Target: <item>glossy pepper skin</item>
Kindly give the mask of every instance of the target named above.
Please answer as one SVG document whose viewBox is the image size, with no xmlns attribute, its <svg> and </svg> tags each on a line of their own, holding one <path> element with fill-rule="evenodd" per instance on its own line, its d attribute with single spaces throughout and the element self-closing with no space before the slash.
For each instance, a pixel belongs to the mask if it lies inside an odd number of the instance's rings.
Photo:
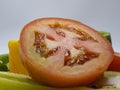
<svg viewBox="0 0 120 90">
<path fill-rule="evenodd" d="M 9 68 L 10 72 L 16 73 L 20 74 L 29 75 L 28 72 L 24 66 L 20 55 L 19 41 L 20 40 L 11 40 L 8 42 L 9 54 Z"/>
</svg>

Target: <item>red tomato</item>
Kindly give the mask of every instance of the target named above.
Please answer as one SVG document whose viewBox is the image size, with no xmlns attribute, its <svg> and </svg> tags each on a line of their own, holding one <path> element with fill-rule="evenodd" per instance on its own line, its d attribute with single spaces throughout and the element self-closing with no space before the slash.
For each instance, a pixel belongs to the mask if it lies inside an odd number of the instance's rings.
<svg viewBox="0 0 120 90">
<path fill-rule="evenodd" d="M 112 62 L 114 54 L 111 46 L 107 40 L 96 31 L 88 26 L 83 24 L 80 22 L 74 20 L 59 18 L 42 18 L 33 21 L 27 24 L 23 29 L 20 36 L 20 43 L 21 55 L 25 66 L 30 74 L 31 77 L 38 82 L 46 85 L 58 87 L 67 87 L 80 86 L 87 85 L 91 83 L 97 79 L 108 67 L 111 62 Z"/>
<path fill-rule="evenodd" d="M 112 62 L 108 68 L 109 71 L 119 71 L 120 73 L 120 53 L 115 52 L 113 61 Z"/>
</svg>

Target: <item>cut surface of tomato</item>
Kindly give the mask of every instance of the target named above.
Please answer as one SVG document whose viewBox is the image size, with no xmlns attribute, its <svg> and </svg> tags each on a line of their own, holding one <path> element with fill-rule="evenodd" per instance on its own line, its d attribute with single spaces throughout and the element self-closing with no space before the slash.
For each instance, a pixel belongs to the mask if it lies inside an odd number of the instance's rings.
<svg viewBox="0 0 120 90">
<path fill-rule="evenodd" d="M 21 55 L 25 66 L 30 74 L 31 77 L 38 82 L 46 85 L 58 87 L 67 87 L 80 86 L 87 85 L 93 82 L 94 81 L 107 69 L 113 58 L 113 50 L 111 46 L 107 40 L 96 31 L 90 27 L 79 22 L 74 20 L 61 18 L 40 18 L 42 19 L 38 19 L 31 22 L 26 25 L 25 26 L 21 32 L 20 37 L 20 43 Z"/>
<path fill-rule="evenodd" d="M 108 69 L 108 71 L 116 71 L 120 72 L 120 53 L 116 52 L 115 52 L 113 61 L 112 62 L 109 66 Z"/>
</svg>

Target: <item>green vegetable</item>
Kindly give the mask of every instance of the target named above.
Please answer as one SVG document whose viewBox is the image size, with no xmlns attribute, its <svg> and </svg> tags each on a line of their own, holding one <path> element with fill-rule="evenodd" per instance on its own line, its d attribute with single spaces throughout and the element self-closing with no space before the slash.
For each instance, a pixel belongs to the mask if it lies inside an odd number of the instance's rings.
<svg viewBox="0 0 120 90">
<path fill-rule="evenodd" d="M 107 82 L 110 80 L 108 79 L 115 78 L 118 76 L 120 77 L 120 73 L 114 72 L 115 73 L 111 72 L 107 72 L 109 71 L 105 72 L 105 76 L 103 77 L 99 80 L 90 86 L 88 87 L 81 87 L 65 88 L 58 88 L 50 87 L 38 84 L 35 82 L 28 76 L 17 74 L 12 73 L 8 72 L 0 72 L 0 90 L 120 90 L 120 87 L 117 88 L 116 85 L 111 85 L 111 83 Z M 98 84 L 102 82 L 103 80 L 104 82 L 102 85 L 104 86 L 100 86 L 100 87 L 96 89 L 97 88 L 93 86 L 98 85 L 100 85 Z M 119 84 L 120 82 L 120 81 L 118 82 Z"/>
<path fill-rule="evenodd" d="M 60 89 L 57 88 L 49 87 L 42 85 L 40 85 L 36 83 L 28 76 L 20 75 L 21 74 L 16 74 L 8 72 L 0 72 L 0 90 L 73 90 L 73 89 L 69 89 L 70 88 L 65 89 L 59 88 Z M 74 88 L 74 89 L 75 90 L 90 90 L 86 88 L 88 87 L 80 87 L 78 88 Z"/>
<path fill-rule="evenodd" d="M 100 34 L 103 36 L 112 44 L 111 35 L 109 32 L 101 31 L 100 30 Z"/>
<path fill-rule="evenodd" d="M 8 54 L 3 54 L 1 55 L 0 56 L 0 71 L 8 71 L 9 69 L 8 70 L 8 65 L 9 59 Z"/>
</svg>

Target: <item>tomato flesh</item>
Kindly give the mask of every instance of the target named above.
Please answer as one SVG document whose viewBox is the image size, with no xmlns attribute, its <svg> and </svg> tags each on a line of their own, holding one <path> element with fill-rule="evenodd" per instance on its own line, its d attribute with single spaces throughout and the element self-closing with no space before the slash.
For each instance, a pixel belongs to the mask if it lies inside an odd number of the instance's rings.
<svg viewBox="0 0 120 90">
<path fill-rule="evenodd" d="M 43 19 L 38 19 L 31 22 L 24 27 L 21 33 L 20 38 L 20 46 L 22 59 L 32 78 L 38 82 L 44 84 L 51 86 L 60 87 L 67 87 L 78 86 L 87 85 L 91 83 L 97 79 L 107 68 L 112 61 L 113 57 L 113 50 L 109 42 L 96 31 L 93 29 L 77 21 L 72 20 L 68 19 L 58 18 L 41 18 Z"/>
<path fill-rule="evenodd" d="M 64 57 L 65 55 L 64 60 L 64 65 L 68 65 L 69 66 L 74 64 L 77 65 L 78 64 L 82 64 L 91 59 L 91 58 L 95 58 L 99 56 L 100 55 L 95 53 L 89 52 L 84 48 L 86 47 L 81 46 L 83 47 L 77 47 L 73 42 L 73 45 L 74 49 L 79 50 L 81 52 L 83 52 L 73 57 L 71 57 L 71 52 L 67 47 L 65 48 Z M 47 47 L 46 46 L 45 41 L 45 37 L 47 37 L 49 37 L 44 35 L 46 34 L 40 34 L 39 32 L 35 32 L 35 41 L 33 45 L 36 47 L 36 53 L 40 54 L 40 56 L 46 57 L 46 58 L 50 56 L 52 56 L 56 54 L 61 45 L 59 47 L 59 40 L 58 42 L 58 46 L 56 47 L 54 47 L 50 50 L 49 51 Z M 64 35 L 62 31 L 62 34 L 61 34 L 61 31 L 59 31 L 60 33 L 59 35 L 62 35 L 64 37 L 65 37 L 65 32 Z M 85 41 L 85 39 L 83 36 L 82 38 L 82 42 L 83 40 L 83 38 L 84 38 Z M 59 33 L 57 32 L 56 32 L 57 34 Z M 64 43 L 67 44 L 67 43 L 68 42 Z M 52 42 L 51 38 L 50 39 Z M 46 38 L 48 39 L 50 38 Z M 71 37 L 70 39 L 72 39 Z"/>
</svg>

